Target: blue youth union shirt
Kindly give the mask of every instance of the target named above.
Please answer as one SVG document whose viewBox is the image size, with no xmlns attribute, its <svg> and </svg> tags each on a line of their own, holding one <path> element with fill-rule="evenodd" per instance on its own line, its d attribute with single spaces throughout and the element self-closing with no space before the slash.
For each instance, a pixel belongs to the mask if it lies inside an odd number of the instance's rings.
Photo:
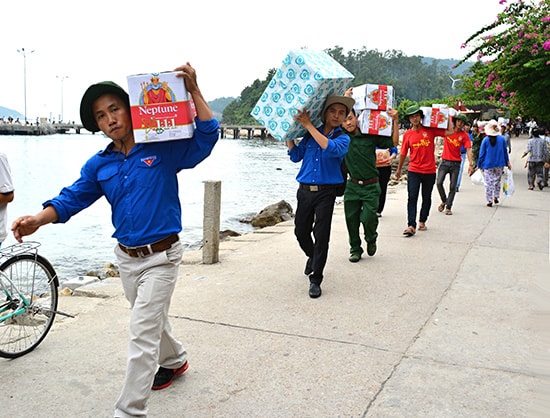
<svg viewBox="0 0 550 418">
<path fill-rule="evenodd" d="M 287 152 L 291 161 L 296 162 L 303 161 L 296 178 L 299 183 L 324 185 L 337 184 L 342 183 L 342 176 L 340 167 L 341 163 L 347 152 L 350 140 L 349 136 L 340 128 L 336 128 L 331 134 L 327 135 L 329 139 L 327 149 L 322 149 L 316 141 L 308 134 L 299 142 L 299 144 Z M 322 132 L 323 125 L 318 130 Z"/>
<path fill-rule="evenodd" d="M 142 246 L 158 241 L 170 235 L 181 231 L 181 208 L 178 193 L 178 184 L 177 173 L 182 170 L 194 167 L 209 156 L 219 137 L 219 125 L 216 119 L 205 121 L 195 120 L 196 129 L 193 138 L 182 140 L 136 144 L 127 156 L 112 150 L 112 143 L 104 150 L 91 157 L 81 169 L 80 178 L 70 186 L 63 188 L 58 196 L 43 203 L 44 207 L 52 205 L 58 214 L 58 223 L 67 222 L 71 217 L 89 206 L 104 195 L 112 207 L 112 221 L 115 231 L 112 236 L 125 246 Z"/>
</svg>

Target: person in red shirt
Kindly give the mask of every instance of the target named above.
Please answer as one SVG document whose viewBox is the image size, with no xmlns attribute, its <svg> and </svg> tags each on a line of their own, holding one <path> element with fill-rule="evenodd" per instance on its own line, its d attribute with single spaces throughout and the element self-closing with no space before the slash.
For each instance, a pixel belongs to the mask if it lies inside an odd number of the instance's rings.
<svg viewBox="0 0 550 418">
<path fill-rule="evenodd" d="M 418 229 L 422 231 L 427 230 L 426 223 L 431 207 L 431 196 L 436 179 L 435 142 L 436 136 L 452 135 L 454 126 L 450 117 L 447 130 L 439 128 L 430 128 L 422 126 L 423 112 L 417 104 L 407 107 L 405 113 L 412 126 L 404 133 L 400 153 L 398 166 L 395 175 L 398 181 L 401 176 L 401 172 L 407 156 L 410 153 L 407 177 L 408 200 L 407 205 L 407 218 L 408 226 L 402 233 L 408 237 L 413 236 L 416 232 L 417 204 L 421 188 L 422 200 L 418 224 Z"/>
<path fill-rule="evenodd" d="M 466 153 L 469 163 L 469 175 L 473 174 L 473 166 L 470 136 L 464 129 L 467 118 L 465 114 L 459 114 L 453 118 L 455 125 L 454 132 L 450 135 L 444 136 L 443 150 L 439 167 L 437 173 L 437 179 L 436 186 L 441 199 L 441 203 L 438 207 L 439 212 L 445 211 L 445 215 L 453 215 L 451 210 L 456 192 L 458 177 L 460 173 L 460 168 L 462 160 L 461 151 L 462 145 L 466 149 Z M 450 185 L 449 194 L 445 192 L 444 182 L 448 173 L 450 177 Z"/>
</svg>

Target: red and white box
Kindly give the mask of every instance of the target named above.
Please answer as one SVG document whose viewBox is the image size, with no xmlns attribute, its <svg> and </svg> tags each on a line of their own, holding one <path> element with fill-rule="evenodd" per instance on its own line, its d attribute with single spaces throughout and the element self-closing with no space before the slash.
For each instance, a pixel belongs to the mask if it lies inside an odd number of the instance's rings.
<svg viewBox="0 0 550 418">
<path fill-rule="evenodd" d="M 176 77 L 176 72 L 153 73 L 132 75 L 127 77 L 130 100 L 131 114 L 135 140 L 136 143 L 142 143 L 186 139 L 193 137 L 194 129 L 194 114 L 193 107 L 182 77 Z"/>
<path fill-rule="evenodd" d="M 419 108 L 423 111 L 423 118 L 421 124 L 426 127 L 435 128 L 447 129 L 449 120 L 449 107 L 431 107 L 423 107 Z"/>
<path fill-rule="evenodd" d="M 359 117 L 359 127 L 361 132 L 365 134 L 388 136 L 392 136 L 392 127 L 393 121 L 386 111 L 367 109 L 362 111 Z"/>
<path fill-rule="evenodd" d="M 356 102 L 354 107 L 358 112 L 365 109 L 380 110 L 387 110 L 393 107 L 393 100 L 394 92 L 392 86 L 386 85 L 365 84 L 353 88 L 353 92 L 352 96 Z"/>
</svg>

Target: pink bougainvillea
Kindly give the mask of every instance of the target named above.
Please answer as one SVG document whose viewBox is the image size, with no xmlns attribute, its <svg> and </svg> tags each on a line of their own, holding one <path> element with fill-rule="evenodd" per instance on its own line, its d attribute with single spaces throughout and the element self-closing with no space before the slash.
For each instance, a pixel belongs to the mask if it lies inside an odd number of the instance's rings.
<svg viewBox="0 0 550 418">
<path fill-rule="evenodd" d="M 546 0 L 499 0 L 499 4 L 504 6 L 502 11 L 498 13 L 496 19 L 479 30 L 462 44 L 461 48 L 469 50 L 464 59 L 454 66 L 457 67 L 469 58 L 477 58 L 477 62 L 472 71 L 471 76 L 467 76 L 463 82 L 466 99 L 492 101 L 500 107 L 506 106 L 511 113 L 526 112 L 537 116 L 542 120 L 550 121 L 550 108 L 547 101 L 548 81 L 550 77 L 550 2 Z"/>
</svg>

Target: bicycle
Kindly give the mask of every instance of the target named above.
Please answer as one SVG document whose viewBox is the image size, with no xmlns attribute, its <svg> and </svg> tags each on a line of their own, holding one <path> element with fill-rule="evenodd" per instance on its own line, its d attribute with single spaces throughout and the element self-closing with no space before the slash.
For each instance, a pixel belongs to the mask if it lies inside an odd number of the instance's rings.
<svg viewBox="0 0 550 418">
<path fill-rule="evenodd" d="M 60 314 L 71 317 L 72 315 L 57 311 L 59 280 L 53 267 L 47 259 L 37 253 L 40 243 L 31 241 L 13 245 L 5 248 L 0 248 L 0 357 L 9 358 L 16 358 L 24 355 L 34 350 L 44 339 L 52 327 L 56 314 Z"/>
</svg>

